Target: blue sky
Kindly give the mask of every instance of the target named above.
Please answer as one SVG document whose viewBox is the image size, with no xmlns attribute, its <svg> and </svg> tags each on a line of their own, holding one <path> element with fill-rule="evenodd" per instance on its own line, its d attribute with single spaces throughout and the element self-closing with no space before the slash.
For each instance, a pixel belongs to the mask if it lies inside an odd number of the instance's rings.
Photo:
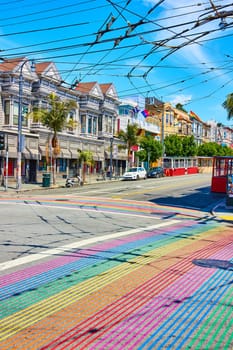
<svg viewBox="0 0 233 350">
<path fill-rule="evenodd" d="M 233 120 L 228 121 L 226 111 L 222 108 L 222 104 L 228 94 L 233 92 L 233 49 L 233 6 L 230 1 L 220 0 L 206 0 L 200 1 L 181 0 L 177 1 L 171 0 L 117 0 L 65 0 L 42 0 L 37 3 L 27 0 L 3 0 L 1 4 L 0 49 L 2 58 L 8 58 L 25 56 L 38 62 L 45 61 L 54 61 L 67 87 L 76 81 L 106 83 L 113 82 L 120 98 L 123 99 L 130 95 L 148 97 L 153 96 L 173 104 L 182 103 L 187 111 L 193 110 L 203 121 L 214 120 L 233 127 Z M 219 27 L 223 19 L 226 23 L 224 30 Z"/>
</svg>

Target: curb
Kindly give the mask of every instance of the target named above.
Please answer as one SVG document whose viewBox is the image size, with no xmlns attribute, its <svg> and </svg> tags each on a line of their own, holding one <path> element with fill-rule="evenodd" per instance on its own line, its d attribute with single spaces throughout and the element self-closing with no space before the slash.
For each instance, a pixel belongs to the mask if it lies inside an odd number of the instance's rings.
<svg viewBox="0 0 233 350">
<path fill-rule="evenodd" d="M 214 207 L 211 211 L 211 213 L 212 215 L 220 220 L 229 221 L 229 222 L 233 222 L 233 206 L 227 206 L 225 202 L 225 200 L 223 200 Z"/>
</svg>

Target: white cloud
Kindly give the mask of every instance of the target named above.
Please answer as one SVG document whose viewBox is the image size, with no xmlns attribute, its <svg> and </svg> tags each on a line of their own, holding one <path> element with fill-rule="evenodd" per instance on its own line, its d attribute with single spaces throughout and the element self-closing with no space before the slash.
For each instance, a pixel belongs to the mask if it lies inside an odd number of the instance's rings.
<svg viewBox="0 0 233 350">
<path fill-rule="evenodd" d="M 183 61 L 191 63 L 211 63 L 212 52 L 208 53 L 208 49 L 205 42 L 203 44 L 201 41 L 206 38 L 211 38 L 220 34 L 210 33 L 198 39 L 192 43 L 187 43 L 197 37 L 203 32 L 210 32 L 214 29 L 218 29 L 218 24 L 219 18 L 215 21 L 208 21 L 205 23 L 194 28 L 198 21 L 202 22 L 207 17 L 214 14 L 210 3 L 204 3 L 203 5 L 195 3 L 191 0 L 179 0 L 179 2 L 175 2 L 174 0 L 167 0 L 159 6 L 159 11 L 152 12 L 155 20 L 158 14 L 158 25 L 164 28 L 163 31 L 156 34 L 155 40 L 169 39 L 180 33 L 179 38 L 170 40 L 167 43 L 168 46 L 172 46 L 187 45 L 177 50 L 172 56 L 180 58 Z M 156 0 L 144 0 L 144 4 L 152 6 L 158 1 Z"/>
<path fill-rule="evenodd" d="M 184 105 L 190 101 L 191 101 L 192 97 L 192 95 L 177 95 L 173 97 L 172 96 L 170 101 L 173 106 L 174 106 L 179 103 L 183 105 Z"/>
</svg>

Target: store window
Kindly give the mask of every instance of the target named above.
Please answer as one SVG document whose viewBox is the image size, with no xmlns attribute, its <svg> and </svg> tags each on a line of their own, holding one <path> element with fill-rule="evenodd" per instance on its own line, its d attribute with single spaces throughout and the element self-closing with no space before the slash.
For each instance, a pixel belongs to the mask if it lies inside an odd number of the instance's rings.
<svg viewBox="0 0 233 350">
<path fill-rule="evenodd" d="M 61 172 L 65 172 L 67 167 L 67 159 L 64 159 L 60 158 L 59 161 L 59 171 Z"/>
</svg>

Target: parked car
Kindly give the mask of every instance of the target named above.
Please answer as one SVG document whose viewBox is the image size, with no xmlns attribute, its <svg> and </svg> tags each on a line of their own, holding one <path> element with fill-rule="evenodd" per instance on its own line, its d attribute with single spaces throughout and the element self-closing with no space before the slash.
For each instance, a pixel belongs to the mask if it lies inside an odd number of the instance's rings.
<svg viewBox="0 0 233 350">
<path fill-rule="evenodd" d="M 131 167 L 133 168 L 129 168 L 123 175 L 123 180 L 133 180 L 146 179 L 147 177 L 147 173 L 144 167 Z"/>
<path fill-rule="evenodd" d="M 163 177 L 164 175 L 164 169 L 161 167 L 153 167 L 149 169 L 147 173 L 147 177 L 150 178 L 156 178 Z"/>
</svg>

